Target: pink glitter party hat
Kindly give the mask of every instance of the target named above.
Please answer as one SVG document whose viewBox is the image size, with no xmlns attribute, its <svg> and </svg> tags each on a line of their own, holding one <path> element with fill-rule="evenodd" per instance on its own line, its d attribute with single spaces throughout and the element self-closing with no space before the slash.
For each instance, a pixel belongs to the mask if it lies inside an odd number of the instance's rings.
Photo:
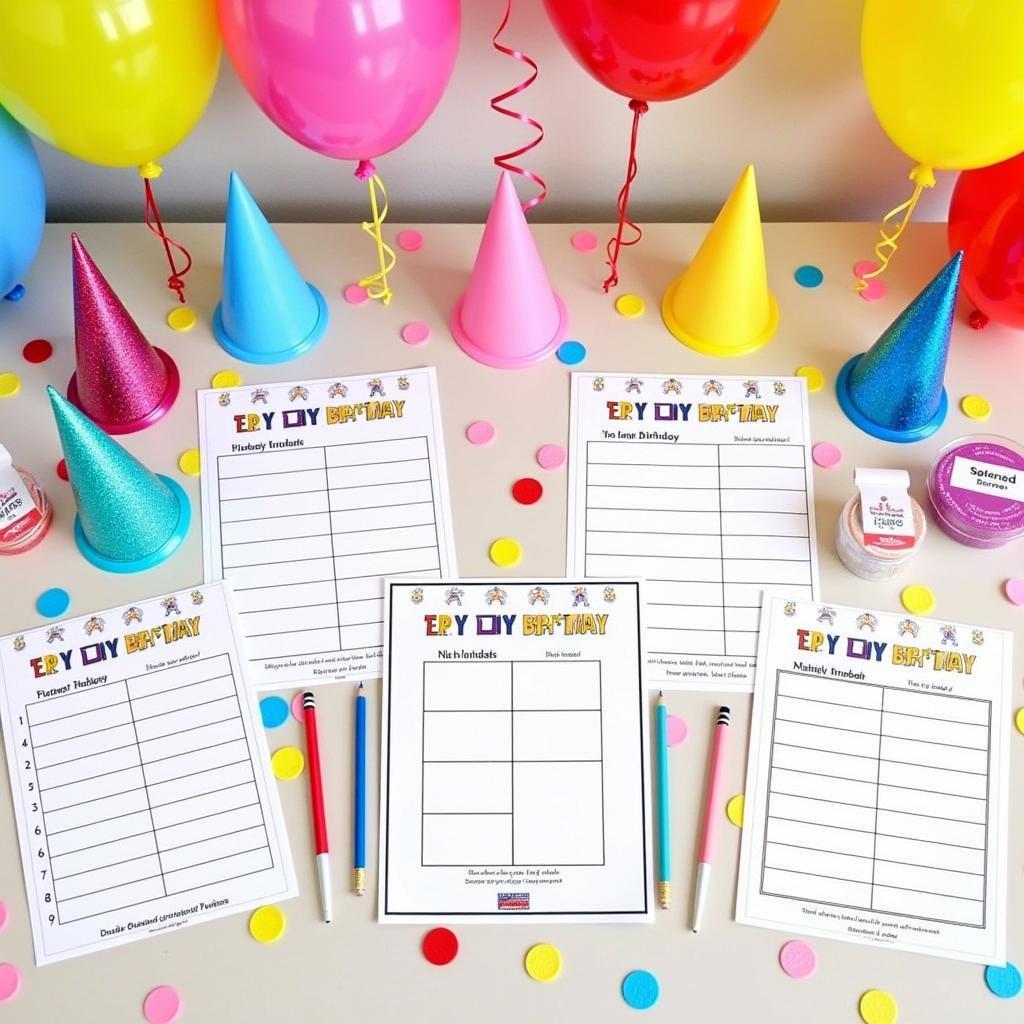
<svg viewBox="0 0 1024 1024">
<path fill-rule="evenodd" d="M 89 255 L 77 234 L 71 233 L 75 327 L 76 369 L 68 385 L 68 399 L 109 434 L 123 434 L 138 431 L 158 421 L 173 405 L 179 390 L 179 372 L 174 362 L 168 354 L 150 344 Z"/>
</svg>

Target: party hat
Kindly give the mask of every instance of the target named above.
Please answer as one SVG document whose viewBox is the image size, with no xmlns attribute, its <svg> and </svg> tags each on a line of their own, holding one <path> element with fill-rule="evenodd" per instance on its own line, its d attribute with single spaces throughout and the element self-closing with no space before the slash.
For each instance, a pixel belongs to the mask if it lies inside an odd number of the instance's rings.
<svg viewBox="0 0 1024 1024">
<path fill-rule="evenodd" d="M 765 257 L 754 168 L 748 164 L 689 266 L 667 287 L 662 300 L 662 318 L 676 340 L 704 354 L 727 357 L 744 355 L 757 349 L 770 340 L 778 325 L 778 309 L 774 298 L 768 290 Z"/>
<path fill-rule="evenodd" d="M 233 171 L 230 175 L 225 233 L 223 279 L 223 296 L 213 315 L 213 331 L 221 347 L 239 360 L 262 364 L 279 363 L 295 358 L 314 346 L 324 334 L 328 320 L 327 306 L 321 292 L 305 281 L 238 174 Z"/>
<path fill-rule="evenodd" d="M 959 250 L 924 289 L 899 315 L 867 352 L 855 356 L 844 365 L 836 381 L 837 396 L 844 413 L 862 430 L 880 439 L 902 443 L 916 441 L 932 434 L 943 424 L 947 411 L 948 401 L 943 383 L 963 254 Z"/>
<path fill-rule="evenodd" d="M 190 520 L 190 503 L 183 489 L 172 479 L 152 473 L 58 393 L 51 385 L 47 387 L 78 512 L 75 523 L 75 538 L 81 553 L 93 564 L 109 572 L 125 573 L 145 570 L 160 564 L 177 549 L 187 534 Z"/>
<path fill-rule="evenodd" d="M 474 359 L 489 366 L 508 369 L 521 368 L 537 363 L 553 353 L 565 337 L 568 317 L 564 304 L 552 289 L 511 179 L 507 172 L 502 172 L 485 227 L 468 287 L 456 304 L 451 315 L 452 332 L 459 346 Z"/>
<path fill-rule="evenodd" d="M 150 344 L 98 268 L 76 233 L 71 235 L 75 331 L 76 369 L 68 385 L 68 399 L 108 433 L 121 434 L 138 431 L 158 421 L 173 405 L 179 390 L 179 372 L 171 356 Z"/>
</svg>

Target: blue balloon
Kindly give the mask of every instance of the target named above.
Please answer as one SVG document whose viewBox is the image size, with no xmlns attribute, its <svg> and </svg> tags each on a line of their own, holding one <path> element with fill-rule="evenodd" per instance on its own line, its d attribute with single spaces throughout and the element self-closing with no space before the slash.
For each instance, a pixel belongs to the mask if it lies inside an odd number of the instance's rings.
<svg viewBox="0 0 1024 1024">
<path fill-rule="evenodd" d="M 6 296 L 16 287 L 36 256 L 45 224 L 45 191 L 41 167 L 27 132 L 0 106 L 0 297 Z"/>
</svg>

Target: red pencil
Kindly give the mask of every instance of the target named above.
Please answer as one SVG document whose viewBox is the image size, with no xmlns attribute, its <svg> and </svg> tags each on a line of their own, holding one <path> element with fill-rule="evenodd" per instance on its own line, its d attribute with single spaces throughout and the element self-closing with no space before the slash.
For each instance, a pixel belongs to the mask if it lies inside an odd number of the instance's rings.
<svg viewBox="0 0 1024 1024">
<path fill-rule="evenodd" d="M 303 694 L 303 704 L 306 735 L 307 756 L 316 861 L 323 919 L 328 924 L 332 918 L 331 886 L 328 841 L 319 752 L 315 695 L 308 691 Z"/>
</svg>

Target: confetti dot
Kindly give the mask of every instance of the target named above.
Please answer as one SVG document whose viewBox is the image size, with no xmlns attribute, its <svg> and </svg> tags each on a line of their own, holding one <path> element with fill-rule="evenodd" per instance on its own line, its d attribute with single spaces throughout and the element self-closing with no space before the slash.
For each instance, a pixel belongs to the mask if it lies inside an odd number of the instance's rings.
<svg viewBox="0 0 1024 1024">
<path fill-rule="evenodd" d="M 984 976 L 986 984 L 992 994 L 1003 999 L 1014 998 L 1020 994 L 1022 986 L 1022 979 L 1020 971 L 1013 963 L 1008 962 L 1004 967 L 990 965 L 986 967 Z"/>
<path fill-rule="evenodd" d="M 259 707 L 263 726 L 268 729 L 277 728 L 284 724 L 290 713 L 289 703 L 280 696 L 269 696 L 260 700 Z"/>
<path fill-rule="evenodd" d="M 401 250 L 408 252 L 418 251 L 423 245 L 423 236 L 420 231 L 413 229 L 404 229 L 397 234 L 396 239 L 396 243 Z"/>
<path fill-rule="evenodd" d="M 626 975 L 621 984 L 621 992 L 623 1000 L 632 1008 L 639 1010 L 649 1009 L 657 1003 L 660 992 L 660 988 L 657 978 L 649 972 L 644 970 L 634 970 Z"/>
<path fill-rule="evenodd" d="M 542 446 L 537 450 L 536 457 L 536 461 L 541 468 L 551 471 L 558 469 L 565 464 L 567 456 L 566 450 L 563 446 L 555 444 L 547 444 Z"/>
<path fill-rule="evenodd" d="M 781 948 L 779 954 L 779 962 L 782 969 L 788 976 L 797 979 L 804 979 L 813 974 L 816 968 L 816 955 L 812 947 L 805 942 L 798 940 L 786 942 Z"/>
<path fill-rule="evenodd" d="M 515 501 L 524 505 L 532 505 L 540 499 L 543 493 L 543 487 L 537 479 L 527 477 L 516 480 L 512 486 L 512 495 Z"/>
<path fill-rule="evenodd" d="M 580 342 L 571 340 L 563 343 L 557 348 L 556 355 L 559 361 L 567 365 L 575 365 L 581 363 L 586 357 L 587 351 L 584 345 Z"/>
<path fill-rule="evenodd" d="M 291 711 L 292 717 L 300 723 L 304 723 L 305 719 L 304 707 L 303 703 L 304 691 L 300 691 L 294 697 L 291 703 Z"/>
<path fill-rule="evenodd" d="M 466 428 L 465 434 L 470 443 L 479 446 L 490 444 L 495 435 L 495 429 L 492 423 L 488 421 L 475 421 Z"/>
<path fill-rule="evenodd" d="M 302 772 L 304 767 L 304 759 L 302 753 L 297 747 L 281 747 L 273 753 L 271 760 L 272 769 L 276 778 L 283 781 L 295 780 Z"/>
<path fill-rule="evenodd" d="M 985 420 L 989 418 L 992 410 L 991 403 L 981 395 L 971 394 L 963 397 L 960 404 L 962 412 L 968 417 L 977 420 Z"/>
<path fill-rule="evenodd" d="M 821 285 L 824 279 L 823 273 L 819 267 L 810 264 L 806 264 L 797 268 L 794 273 L 794 278 L 797 284 L 806 288 L 815 288 Z"/>
<path fill-rule="evenodd" d="M 687 739 L 688 732 L 688 728 L 685 721 L 681 718 L 673 714 L 668 714 L 666 718 L 667 730 L 667 740 L 668 746 L 673 747 L 680 745 Z"/>
<path fill-rule="evenodd" d="M 236 387 L 242 385 L 242 379 L 239 373 L 234 370 L 219 370 L 211 379 L 211 387 L 215 389 L 223 389 Z"/>
<path fill-rule="evenodd" d="M 861 299 L 868 302 L 878 301 L 884 298 L 888 292 L 885 283 L 876 277 L 868 281 L 865 288 L 858 292 Z"/>
<path fill-rule="evenodd" d="M 401 338 L 406 344 L 414 346 L 425 343 L 430 337 L 430 328 L 426 323 L 419 321 L 416 321 L 405 324 L 401 330 Z"/>
<path fill-rule="evenodd" d="M 192 448 L 187 450 L 181 454 L 178 461 L 178 465 L 181 472 L 187 475 L 196 477 L 200 475 L 200 450 Z"/>
<path fill-rule="evenodd" d="M 863 993 L 859 1003 L 859 1012 L 864 1024 L 896 1024 L 898 1009 L 896 1001 L 890 993 L 881 990 L 873 989 Z"/>
<path fill-rule="evenodd" d="M 194 310 L 187 306 L 180 306 L 173 309 L 167 314 L 166 322 L 172 330 L 183 333 L 191 330 L 195 327 L 197 320 L 197 316 Z"/>
<path fill-rule="evenodd" d="M 70 595 L 64 590 L 60 588 L 51 588 L 39 595 L 36 601 L 36 609 L 39 614 L 48 618 L 58 617 L 66 611 L 70 603 Z"/>
<path fill-rule="evenodd" d="M 250 917 L 248 926 L 251 936 L 256 940 L 262 943 L 273 943 L 279 940 L 285 932 L 287 924 L 285 915 L 277 906 L 267 905 L 256 909 Z"/>
<path fill-rule="evenodd" d="M 815 464 L 822 468 L 833 468 L 839 464 L 842 460 L 843 456 L 842 450 L 836 445 L 830 442 L 821 442 L 814 445 L 812 449 L 812 458 Z"/>
<path fill-rule="evenodd" d="M 9 917 L 8 908 L 4 902 L 0 901 L 0 931 L 3 931 L 7 925 Z"/>
<path fill-rule="evenodd" d="M 1024 734 L 1024 706 L 1016 712 L 1015 721 L 1016 727 L 1021 734 Z"/>
<path fill-rule="evenodd" d="M 433 965 L 442 966 L 447 964 L 454 960 L 458 952 L 459 946 L 457 936 L 449 928 L 439 927 L 427 932 L 422 941 L 421 948 L 424 958 Z"/>
<path fill-rule="evenodd" d="M 570 243 L 573 249 L 579 252 L 588 252 L 594 250 L 598 244 L 598 237 L 592 232 L 584 230 L 576 232 L 571 236 Z"/>
<path fill-rule="evenodd" d="M 143 1004 L 143 1013 L 146 1020 L 150 1024 L 171 1024 L 178 1019 L 182 1005 L 181 997 L 176 990 L 169 986 L 159 986 L 148 993 Z"/>
<path fill-rule="evenodd" d="M 23 348 L 22 353 L 23 357 L 27 362 L 35 364 L 44 362 L 51 357 L 53 350 L 52 344 L 47 340 L 39 338 L 28 342 Z"/>
<path fill-rule="evenodd" d="M 21 382 L 19 377 L 15 374 L 11 372 L 0 373 L 0 398 L 13 397 L 19 393 L 21 386 Z"/>
<path fill-rule="evenodd" d="M 345 288 L 344 293 L 345 302 L 354 305 L 361 305 L 367 302 L 369 297 L 367 289 L 359 284 L 351 284 Z"/>
<path fill-rule="evenodd" d="M 644 314 L 645 308 L 644 300 L 640 296 L 633 294 L 623 294 L 615 301 L 615 307 L 618 313 L 624 317 L 629 318 L 637 318 Z"/>
<path fill-rule="evenodd" d="M 56 467 L 56 471 L 57 475 L 61 480 L 66 481 L 69 479 L 67 467 L 65 459 L 62 458 L 58 463 Z"/>
<path fill-rule="evenodd" d="M 739 794 L 730 798 L 727 803 L 725 810 L 728 820 L 734 825 L 741 828 L 743 824 L 743 817 L 744 813 L 745 799 L 743 794 Z"/>
<path fill-rule="evenodd" d="M 807 390 L 812 393 L 822 390 L 825 382 L 825 377 L 821 370 L 814 366 L 807 365 L 799 367 L 795 372 L 797 376 L 805 377 Z"/>
<path fill-rule="evenodd" d="M 929 614 L 935 608 L 935 597 L 932 591 L 923 585 L 909 585 L 901 593 L 901 601 L 906 610 L 914 614 L 923 615 Z"/>
<path fill-rule="evenodd" d="M 1007 598 L 1010 602 L 1016 605 L 1024 605 L 1024 578 L 1012 578 L 1005 581 L 1004 586 L 1004 591 Z"/>
<path fill-rule="evenodd" d="M 522 548 L 518 541 L 511 538 L 501 538 L 493 542 L 489 550 L 489 557 L 494 564 L 500 567 L 508 568 L 516 566 L 520 562 L 522 555 Z"/>
<path fill-rule="evenodd" d="M 562 968 L 562 957 L 560 951 L 551 944 L 541 943 L 530 948 L 525 956 L 524 965 L 527 974 L 534 980 L 547 983 L 555 980 L 560 975 Z"/>
<path fill-rule="evenodd" d="M 21 987 L 21 973 L 15 965 L 8 963 L 0 963 L 0 1002 L 6 1002 L 17 996 Z"/>
<path fill-rule="evenodd" d="M 878 268 L 878 264 L 872 260 L 864 259 L 854 264 L 853 271 L 856 278 L 863 278 L 864 275 L 872 272 Z"/>
</svg>

